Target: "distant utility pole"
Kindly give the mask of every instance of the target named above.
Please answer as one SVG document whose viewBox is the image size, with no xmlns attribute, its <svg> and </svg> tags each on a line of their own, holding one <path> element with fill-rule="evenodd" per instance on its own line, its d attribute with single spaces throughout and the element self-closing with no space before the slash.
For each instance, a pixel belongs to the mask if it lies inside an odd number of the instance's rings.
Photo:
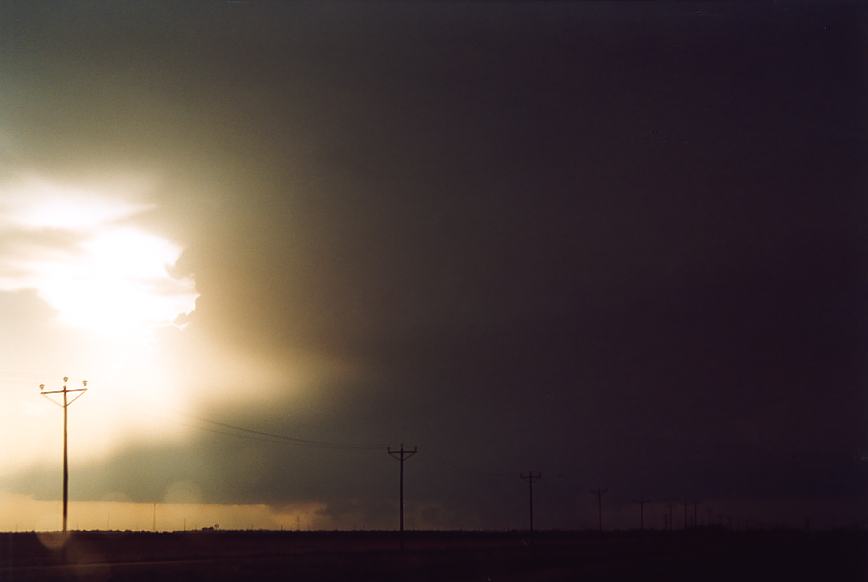
<svg viewBox="0 0 868 582">
<path fill-rule="evenodd" d="M 667 516 L 666 525 L 666 529 L 670 531 L 674 528 L 673 521 L 673 510 L 674 504 L 670 502 L 666 504 L 667 511 L 666 518 Z"/>
<path fill-rule="evenodd" d="M 689 505 L 686 499 L 683 503 L 683 512 L 684 530 L 688 529 L 689 525 L 688 514 L 688 509 Z"/>
<path fill-rule="evenodd" d="M 640 511 L 640 531 L 644 531 L 644 505 L 652 500 L 645 498 L 640 498 L 634 501 L 639 505 Z"/>
<path fill-rule="evenodd" d="M 414 445 L 413 449 L 404 449 L 403 442 L 399 449 L 395 450 L 388 446 L 387 450 L 388 454 L 399 461 L 400 467 L 399 505 L 400 525 L 400 546 L 403 551 L 404 547 L 404 462 L 419 451 Z"/>
<path fill-rule="evenodd" d="M 590 491 L 590 493 L 596 495 L 597 499 L 598 511 L 598 530 L 602 533 L 603 529 L 602 520 L 602 495 L 606 493 L 607 489 L 598 488 Z"/>
<path fill-rule="evenodd" d="M 534 531 L 533 510 L 533 481 L 541 479 L 541 472 L 530 471 L 526 473 L 520 473 L 520 478 L 528 481 L 529 489 L 529 531 L 532 536 Z"/>
<path fill-rule="evenodd" d="M 87 390 L 87 380 L 82 381 L 83 387 L 78 389 L 69 389 L 66 385 L 69 379 L 68 377 L 63 377 L 63 388 L 56 390 L 45 390 L 45 384 L 40 384 L 40 394 L 48 399 L 55 404 L 63 408 L 63 512 L 62 531 L 67 533 L 68 513 L 68 431 L 68 415 L 67 410 L 70 405 L 84 394 Z M 55 400 L 49 395 L 62 394 L 63 398 L 62 404 Z M 77 393 L 70 401 L 69 397 L 70 393 Z"/>
</svg>

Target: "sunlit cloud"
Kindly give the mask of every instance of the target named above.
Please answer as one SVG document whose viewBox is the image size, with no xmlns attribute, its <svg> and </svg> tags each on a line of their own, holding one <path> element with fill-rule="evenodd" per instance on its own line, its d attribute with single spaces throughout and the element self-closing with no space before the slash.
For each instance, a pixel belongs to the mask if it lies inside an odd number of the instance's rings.
<svg viewBox="0 0 868 582">
<path fill-rule="evenodd" d="M 129 223 L 129 219 L 150 209 L 151 205 L 75 188 L 65 188 L 39 181 L 31 180 L 7 186 L 0 205 L 0 221 L 13 236 L 0 249 L 0 291 L 11 291 L 31 289 L 57 313 L 60 321 L 80 329 L 101 334 L 128 336 L 146 335 L 156 328 L 171 325 L 194 310 L 197 294 L 193 277 L 176 275 L 172 272 L 182 253 L 181 247 L 169 240 Z"/>
<path fill-rule="evenodd" d="M 67 231 L 85 231 L 127 218 L 153 208 L 152 204 L 129 200 L 118 194 L 112 195 L 105 192 L 96 192 L 91 189 L 72 186 L 62 186 L 39 178 L 29 177 L 5 185 L 0 193 L 0 220 L 12 226 L 30 230 L 39 229 L 51 229 Z"/>
<path fill-rule="evenodd" d="M 8 404 L 0 411 L 0 437 L 21 442 L 0 461 L 0 474 L 56 462 L 60 440 L 58 410 L 38 395 L 41 382 L 52 388 L 66 375 L 76 384 L 87 378 L 90 390 L 71 415 L 73 459 L 83 463 L 106 459 L 131 442 L 179 443 L 190 436 L 189 415 L 203 403 L 269 398 L 273 393 L 265 387 L 287 386 L 286 373 L 278 379 L 268 365 L 255 355 L 226 347 L 192 322 L 199 294 L 193 275 L 178 270 L 184 246 L 156 225 L 165 225 L 166 211 L 153 202 L 160 193 L 152 183 L 116 180 L 86 184 L 57 182 L 27 176 L 0 183 L 0 349 L 4 354 L 0 375 L 0 391 Z M 228 389 L 253 382 L 256 391 Z M 295 376 L 303 375 L 306 369 L 299 365 Z"/>
</svg>

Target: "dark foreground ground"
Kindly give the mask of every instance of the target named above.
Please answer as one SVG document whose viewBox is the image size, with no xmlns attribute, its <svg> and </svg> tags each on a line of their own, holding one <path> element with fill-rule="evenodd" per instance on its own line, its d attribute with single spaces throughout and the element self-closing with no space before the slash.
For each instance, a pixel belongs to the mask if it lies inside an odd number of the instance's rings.
<svg viewBox="0 0 868 582">
<path fill-rule="evenodd" d="M 415 532 L 407 536 L 406 551 L 400 552 L 396 535 L 378 532 L 260 532 L 132 533 L 76 532 L 64 540 L 56 534 L 0 534 L 0 580 L 156 580 L 167 582 L 178 580 L 411 581 L 553 581 L 558 580 L 611 581 L 629 580 L 710 581 L 831 581 L 868 580 L 868 532 L 756 532 L 694 531 L 669 533 L 613 533 L 602 536 L 588 533 L 538 533 L 531 545 L 523 534 Z"/>
</svg>

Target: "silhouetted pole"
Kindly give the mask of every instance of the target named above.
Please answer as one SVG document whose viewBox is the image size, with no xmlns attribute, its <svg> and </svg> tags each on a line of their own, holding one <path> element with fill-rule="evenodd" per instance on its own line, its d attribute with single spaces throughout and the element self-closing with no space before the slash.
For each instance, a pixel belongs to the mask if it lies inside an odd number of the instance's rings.
<svg viewBox="0 0 868 582">
<path fill-rule="evenodd" d="M 405 450 L 402 442 L 399 450 L 393 450 L 390 446 L 387 449 L 388 454 L 399 461 L 400 465 L 399 506 L 400 542 L 400 546 L 403 551 L 404 547 L 404 462 L 418 452 L 416 447 Z"/>
<path fill-rule="evenodd" d="M 602 520 L 602 495 L 607 492 L 607 489 L 598 489 L 600 488 L 589 491 L 593 494 L 596 495 L 597 499 L 598 511 L 598 530 L 602 533 L 603 529 Z"/>
<path fill-rule="evenodd" d="M 640 510 L 640 531 L 644 531 L 644 505 L 651 500 L 646 498 L 641 498 L 635 501 L 639 506 Z"/>
<path fill-rule="evenodd" d="M 528 481 L 529 487 L 529 531 L 532 536 L 534 531 L 533 510 L 533 484 L 534 480 L 541 479 L 541 473 L 539 472 L 530 471 L 526 473 L 520 473 L 520 478 Z"/>
<path fill-rule="evenodd" d="M 671 502 L 666 504 L 668 521 L 667 522 L 667 529 L 670 531 L 674 529 L 673 518 L 674 520 L 673 509 L 674 506 Z"/>
<path fill-rule="evenodd" d="M 68 408 L 69 404 L 68 399 L 68 392 L 64 384 L 63 395 L 63 476 L 62 478 L 63 500 L 62 516 L 63 522 L 63 532 L 67 532 L 68 510 Z M 65 376 L 64 383 L 67 381 Z"/>
<path fill-rule="evenodd" d="M 82 381 L 84 387 L 77 389 L 68 389 L 66 384 L 70 378 L 64 376 L 63 381 L 63 388 L 59 390 L 45 391 L 45 384 L 40 384 L 40 394 L 46 397 L 54 403 L 63 408 L 63 489 L 62 530 L 65 534 L 67 530 L 68 516 L 68 414 L 67 410 L 70 405 L 87 391 L 87 380 Z M 51 394 L 63 394 L 63 400 L 62 404 L 50 398 Z M 71 400 L 67 399 L 70 393 L 79 393 Z"/>
<path fill-rule="evenodd" d="M 686 530 L 688 527 L 688 502 L 684 500 L 683 505 L 683 511 L 684 529 Z"/>
</svg>

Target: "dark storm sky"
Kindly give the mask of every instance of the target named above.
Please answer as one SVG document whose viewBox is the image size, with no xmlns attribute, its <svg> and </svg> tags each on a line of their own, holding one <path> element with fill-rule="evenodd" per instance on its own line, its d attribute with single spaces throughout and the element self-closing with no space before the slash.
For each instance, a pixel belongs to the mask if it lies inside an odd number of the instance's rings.
<svg viewBox="0 0 868 582">
<path fill-rule="evenodd" d="M 208 417 L 267 431 L 354 443 L 417 443 L 423 451 L 408 464 L 408 489 L 428 524 L 505 527 L 522 525 L 525 490 L 516 473 L 541 469 L 539 522 L 545 526 L 577 526 L 591 521 L 589 487 L 608 486 L 613 504 L 637 497 L 723 499 L 748 506 L 766 498 L 832 500 L 864 518 L 866 479 L 866 291 L 866 12 L 855 8 L 605 3 L 28 3 L 2 2 L 0 10 L 0 127 L 5 138 L 4 170 L 34 166 L 62 177 L 116 167 L 158 170 L 168 184 L 160 202 L 189 237 L 184 261 L 202 294 L 192 325 L 276 361 L 286 349 L 308 350 L 366 370 L 365 375 L 311 387 L 307 411 L 239 406 L 207 411 Z M 204 483 L 209 501 L 280 503 L 326 499 L 335 518 L 391 525 L 396 466 L 382 452 L 350 452 L 277 446 L 204 434 L 186 446 L 132 447 L 102 465 L 82 468 L 76 486 L 82 498 L 122 489 L 134 499 L 149 500 L 179 476 Z"/>
</svg>

